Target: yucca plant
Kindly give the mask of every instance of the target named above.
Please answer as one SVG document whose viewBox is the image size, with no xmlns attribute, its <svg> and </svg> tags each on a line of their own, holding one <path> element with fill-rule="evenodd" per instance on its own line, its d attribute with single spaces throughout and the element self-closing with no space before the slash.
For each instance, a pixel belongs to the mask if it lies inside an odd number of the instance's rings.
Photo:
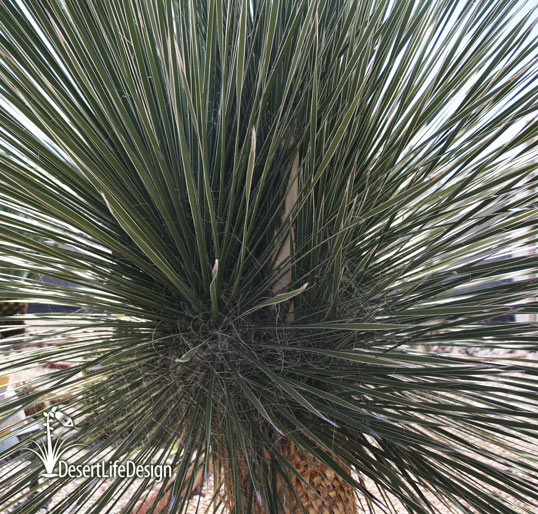
<svg viewBox="0 0 538 514">
<path fill-rule="evenodd" d="M 151 501 L 171 512 L 185 512 L 196 479 L 192 470 L 215 471 L 215 502 L 238 514 L 394 512 L 533 513 L 538 507 L 538 369 L 534 360 L 425 352 L 434 345 L 536 350 L 535 323 L 487 321 L 504 313 L 537 313 L 534 291 L 537 202 L 536 155 L 537 45 L 533 12 L 524 1 L 328 0 L 3 0 L 0 9 L 0 204 L 25 216 L 0 220 L 2 258 L 22 270 L 39 272 L 77 284 L 72 288 L 1 274 L 1 301 L 54 303 L 80 307 L 78 314 L 35 315 L 50 325 L 48 333 L 31 337 L 56 344 L 16 353 L 0 365 L 0 375 L 37 366 L 43 359 L 69 361 L 76 365 L 39 378 L 40 391 L 18 402 L 34 401 L 36 395 L 74 395 L 70 413 L 77 427 L 68 441 L 92 446 L 76 454 L 77 463 L 92 463 L 100 455 L 143 463 L 171 461 L 174 472 Z M 104 494 L 89 476 L 70 486 L 70 494 L 50 505 L 48 512 L 108 512 L 120 502 L 127 513 L 148 496 L 152 480 L 111 479 Z M 8 512 L 41 471 L 37 462 L 2 475 L 0 491 L 1 512 Z M 49 479 L 17 512 L 35 512 L 70 483 L 68 478 Z M 11 412 L 17 402 L 2 404 L 0 412 Z"/>
</svg>

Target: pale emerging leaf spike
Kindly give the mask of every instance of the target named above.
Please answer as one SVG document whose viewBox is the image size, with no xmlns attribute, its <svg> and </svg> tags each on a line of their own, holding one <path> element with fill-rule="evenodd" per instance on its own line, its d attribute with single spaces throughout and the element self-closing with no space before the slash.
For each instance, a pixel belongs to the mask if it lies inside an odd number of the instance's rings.
<svg viewBox="0 0 538 514">
<path fill-rule="evenodd" d="M 308 282 L 299 288 L 295 290 L 288 292 L 279 294 L 269 299 L 264 301 L 252 308 L 248 310 L 244 313 L 246 315 L 264 307 L 275 305 L 283 302 L 289 300 L 305 291 L 308 286 Z"/>
<path fill-rule="evenodd" d="M 197 352 L 205 343 L 206 342 L 204 342 L 192 348 L 188 351 L 181 357 L 177 359 L 175 359 L 175 362 L 180 363 L 184 363 L 189 362 L 192 358 Z"/>
<path fill-rule="evenodd" d="M 213 319 L 217 319 L 219 312 L 219 305 L 218 282 L 219 260 L 220 259 L 216 259 L 214 265 L 212 269 L 212 279 L 210 285 L 210 293 L 212 308 L 212 313 Z"/>
<path fill-rule="evenodd" d="M 218 272 L 219 265 L 219 261 L 220 260 L 216 259 L 214 265 L 212 269 L 212 275 L 214 279 L 217 276 Z"/>
</svg>

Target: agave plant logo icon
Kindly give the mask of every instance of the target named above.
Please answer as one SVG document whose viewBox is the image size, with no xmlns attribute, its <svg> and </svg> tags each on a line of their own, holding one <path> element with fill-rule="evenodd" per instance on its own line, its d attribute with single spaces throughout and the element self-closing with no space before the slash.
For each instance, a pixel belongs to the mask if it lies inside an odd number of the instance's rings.
<svg viewBox="0 0 538 514">
<path fill-rule="evenodd" d="M 66 445 L 59 433 L 57 437 L 53 432 L 57 429 L 53 426 L 57 421 L 62 427 L 71 428 L 75 427 L 73 420 L 70 416 L 59 410 L 57 406 L 53 406 L 50 410 L 43 413 L 43 415 L 46 419 L 46 436 L 45 441 L 37 442 L 37 449 L 27 448 L 27 450 L 36 454 L 38 458 L 42 461 L 45 471 L 41 476 L 46 478 L 57 477 L 59 473 L 54 473 L 55 468 L 62 455 L 76 444 Z"/>
</svg>

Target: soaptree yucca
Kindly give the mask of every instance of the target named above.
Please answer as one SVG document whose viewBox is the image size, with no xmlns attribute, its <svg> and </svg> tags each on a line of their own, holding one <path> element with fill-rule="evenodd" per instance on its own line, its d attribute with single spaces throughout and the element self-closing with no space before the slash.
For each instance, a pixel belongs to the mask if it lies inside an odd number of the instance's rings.
<svg viewBox="0 0 538 514">
<path fill-rule="evenodd" d="M 538 124 L 534 119 L 538 89 L 535 14 L 526 1 L 326 0 L 0 0 L 0 205 L 0 301 L 67 305 L 78 309 L 73 313 L 17 316 L 37 326 L 22 337 L 3 337 L 2 376 L 60 360 L 74 365 L 35 379 L 36 393 L 0 404 L 1 422 L 42 395 L 65 404 L 77 428 L 66 435 L 69 444 L 81 444 L 70 462 L 91 463 L 104 458 L 142 463 L 170 462 L 174 471 L 151 497 L 152 479 L 109 479 L 104 493 L 97 478 L 49 478 L 32 487 L 42 470 L 19 442 L 4 453 L 16 456 L 0 481 L 0 511 L 34 512 L 49 503 L 49 513 L 135 511 L 139 508 L 183 513 L 200 474 L 214 474 L 216 503 L 235 513 L 469 512 L 481 513 L 537 512 L 538 368 L 532 359 L 510 359 L 510 349 L 536 350 L 535 292 L 538 180 L 534 175 Z M 459 350 L 478 346 L 506 352 L 470 357 Z M 72 285 L 60 285 L 22 272 L 62 279 Z M 11 437 L 32 421 L 12 425 Z M 442 346 L 452 350 L 445 354 L 427 351 Z M 497 320 L 505 314 L 515 315 L 511 323 Z"/>
</svg>

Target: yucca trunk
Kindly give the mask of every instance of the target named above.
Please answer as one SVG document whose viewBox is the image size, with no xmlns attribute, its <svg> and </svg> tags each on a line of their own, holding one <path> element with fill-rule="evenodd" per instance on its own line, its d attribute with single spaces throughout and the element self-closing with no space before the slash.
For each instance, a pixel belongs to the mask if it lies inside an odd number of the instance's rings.
<svg viewBox="0 0 538 514">
<path fill-rule="evenodd" d="M 358 512 L 356 498 L 353 488 L 339 476 L 312 455 L 306 455 L 298 449 L 287 437 L 279 443 L 279 450 L 298 473 L 303 477 L 304 481 L 294 474 L 290 473 L 289 478 L 296 495 L 282 477 L 277 478 L 278 497 L 283 507 L 282 513 L 287 514 L 303 514 L 303 506 L 309 514 L 354 514 Z M 251 493 L 251 484 L 247 465 L 243 456 L 239 456 L 238 461 L 239 478 L 240 482 L 239 487 L 235 487 L 231 468 L 227 465 L 223 471 L 224 491 L 224 504 L 231 513 L 239 499 L 235 497 L 237 490 L 242 494 L 241 503 L 243 511 L 247 512 L 249 500 L 252 505 L 251 510 L 252 514 L 269 514 L 268 509 L 257 501 L 256 495 Z M 348 473 L 350 468 L 341 464 Z"/>
<path fill-rule="evenodd" d="M 282 504 L 285 514 L 303 513 L 303 506 L 309 514 L 354 514 L 356 510 L 356 502 L 353 488 L 313 456 L 299 451 L 289 439 L 284 438 L 278 443 L 280 452 L 309 485 L 295 475 L 290 473 L 290 479 L 294 492 L 280 476 L 277 482 L 277 494 Z M 260 504 L 255 495 L 250 493 L 249 471 L 244 458 L 239 457 L 238 464 L 241 486 L 235 489 L 231 469 L 224 469 L 225 504 L 231 511 L 237 501 L 234 497 L 236 491 L 242 491 L 241 503 L 244 509 L 251 501 L 253 514 L 268 514 L 266 507 Z M 283 225 L 290 215 L 298 199 L 298 187 L 299 154 L 297 154 L 293 164 L 288 186 L 288 191 L 281 216 L 281 222 Z M 274 262 L 275 269 L 291 256 L 292 240 L 295 245 L 295 235 L 292 227 Z M 272 287 L 275 294 L 289 287 L 291 280 L 291 271 L 289 271 Z M 293 322 L 295 318 L 293 301 L 286 317 L 287 322 Z"/>
<path fill-rule="evenodd" d="M 20 314 L 26 314 L 28 305 L 29 304 L 16 302 L 0 302 L 0 317 L 13 316 Z M 0 332 L 0 338 L 5 338 L 13 336 L 22 335 L 25 333 L 24 320 L 17 320 L 4 321 L 0 320 L 0 329 L 7 325 L 20 325 L 23 327 Z"/>
</svg>

